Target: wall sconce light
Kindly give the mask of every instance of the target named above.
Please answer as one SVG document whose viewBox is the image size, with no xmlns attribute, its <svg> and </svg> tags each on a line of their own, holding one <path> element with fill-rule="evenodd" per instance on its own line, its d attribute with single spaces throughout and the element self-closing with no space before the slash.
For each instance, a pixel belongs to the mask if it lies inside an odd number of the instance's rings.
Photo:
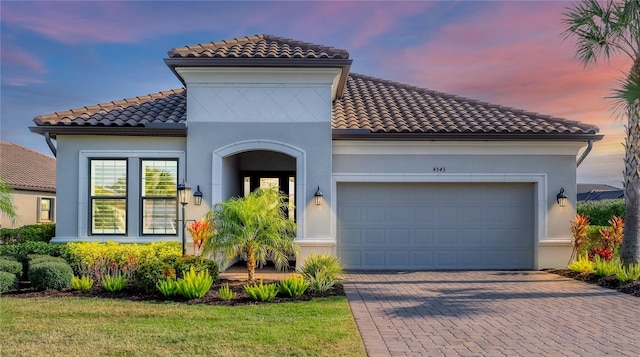
<svg viewBox="0 0 640 357">
<path fill-rule="evenodd" d="M 321 205 L 323 201 L 323 194 L 320 190 L 319 185 L 318 188 L 315 194 L 314 193 L 315 200 L 315 204 L 317 205 Z"/>
<path fill-rule="evenodd" d="M 556 195 L 558 205 L 561 207 L 565 207 L 565 206 L 567 202 L 568 198 L 565 193 L 564 188 L 561 188 L 560 192 Z"/>
<path fill-rule="evenodd" d="M 196 206 L 200 206 L 202 202 L 203 194 L 200 190 L 199 187 L 199 185 L 197 185 L 197 189 L 196 191 L 193 195 L 194 203 Z"/>
<path fill-rule="evenodd" d="M 192 196 L 192 192 L 191 187 L 185 180 L 177 186 L 177 188 L 179 201 L 182 206 L 182 255 L 186 255 L 186 236 L 185 238 L 186 230 L 186 226 L 185 207 L 191 200 Z"/>
</svg>

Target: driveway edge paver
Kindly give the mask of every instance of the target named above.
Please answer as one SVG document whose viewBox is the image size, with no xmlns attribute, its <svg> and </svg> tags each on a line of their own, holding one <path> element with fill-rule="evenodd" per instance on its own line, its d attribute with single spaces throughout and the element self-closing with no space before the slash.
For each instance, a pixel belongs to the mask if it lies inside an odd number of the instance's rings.
<svg viewBox="0 0 640 357">
<path fill-rule="evenodd" d="M 367 355 L 371 357 L 384 356 L 390 356 L 390 352 L 383 340 L 383 339 L 377 327 L 374 322 L 372 317 L 357 288 L 347 280 L 344 284 L 344 289 L 357 327 L 364 344 Z"/>
</svg>

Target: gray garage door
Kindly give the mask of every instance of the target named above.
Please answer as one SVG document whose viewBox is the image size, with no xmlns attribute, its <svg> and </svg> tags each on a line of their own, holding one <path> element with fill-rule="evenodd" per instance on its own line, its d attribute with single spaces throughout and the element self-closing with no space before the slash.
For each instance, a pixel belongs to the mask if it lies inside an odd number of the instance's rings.
<svg viewBox="0 0 640 357">
<path fill-rule="evenodd" d="M 349 269 L 405 269 L 409 270 L 430 269 L 440 270 L 453 269 L 533 269 L 534 215 L 533 184 L 495 184 L 404 183 L 338 183 L 338 226 L 337 251 L 342 263 Z"/>
</svg>

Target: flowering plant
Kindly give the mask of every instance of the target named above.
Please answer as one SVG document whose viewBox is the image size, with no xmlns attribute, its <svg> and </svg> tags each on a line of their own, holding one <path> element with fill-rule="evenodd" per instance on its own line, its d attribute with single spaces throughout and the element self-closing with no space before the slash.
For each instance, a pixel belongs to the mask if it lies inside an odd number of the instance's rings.
<svg viewBox="0 0 640 357">
<path fill-rule="evenodd" d="M 204 218 L 195 221 L 188 225 L 188 230 L 191 235 L 193 239 L 194 245 L 194 254 L 200 251 L 204 243 L 208 239 L 212 236 L 214 231 L 214 227 L 208 219 Z"/>
</svg>

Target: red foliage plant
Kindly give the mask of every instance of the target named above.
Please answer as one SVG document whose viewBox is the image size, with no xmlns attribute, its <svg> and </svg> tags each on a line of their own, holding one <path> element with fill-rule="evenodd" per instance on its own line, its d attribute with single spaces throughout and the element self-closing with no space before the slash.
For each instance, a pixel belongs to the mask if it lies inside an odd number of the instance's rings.
<svg viewBox="0 0 640 357">
<path fill-rule="evenodd" d="M 194 255 L 201 250 L 204 243 L 208 239 L 212 236 L 214 231 L 214 227 L 208 219 L 202 218 L 191 223 L 188 227 L 189 232 L 193 238 L 194 246 Z"/>
</svg>

